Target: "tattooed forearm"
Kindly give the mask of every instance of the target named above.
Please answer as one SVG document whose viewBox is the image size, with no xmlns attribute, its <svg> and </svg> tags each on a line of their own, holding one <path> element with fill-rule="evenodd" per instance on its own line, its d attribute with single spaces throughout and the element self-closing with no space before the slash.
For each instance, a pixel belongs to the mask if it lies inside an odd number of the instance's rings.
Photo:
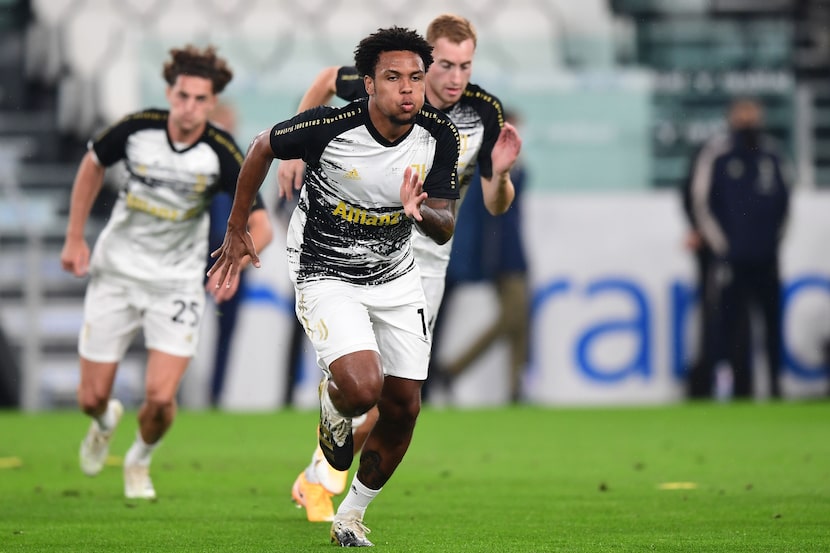
<svg viewBox="0 0 830 553">
<path fill-rule="evenodd" d="M 455 201 L 443 199 L 428 199 L 421 206 L 421 214 L 423 220 L 415 223 L 421 230 L 425 234 L 434 240 L 437 244 L 445 244 L 452 236 L 454 231 L 455 221 Z"/>
</svg>

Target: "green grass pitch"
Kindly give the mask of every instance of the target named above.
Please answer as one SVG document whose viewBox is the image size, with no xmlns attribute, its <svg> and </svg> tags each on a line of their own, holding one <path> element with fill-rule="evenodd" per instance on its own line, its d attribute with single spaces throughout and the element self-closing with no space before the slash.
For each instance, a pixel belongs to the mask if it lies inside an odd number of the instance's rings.
<svg viewBox="0 0 830 553">
<path fill-rule="evenodd" d="M 727 552 L 802 553 L 830 551 L 830 401 L 766 403 L 696 403 L 672 406 L 616 408 L 554 408 L 524 407 L 476 410 L 424 409 L 410 451 L 390 482 L 370 507 L 365 519 L 377 550 L 400 552 Z M 309 523 L 290 501 L 290 485 L 312 455 L 316 412 L 288 410 L 260 415 L 183 411 L 154 457 L 153 472 L 158 502 L 125 501 L 118 461 L 135 435 L 135 413 L 127 413 L 114 439 L 112 463 L 97 478 L 84 477 L 77 466 L 77 449 L 89 421 L 77 412 L 0 413 L 0 552 L 273 552 L 330 551 L 328 523 Z"/>
</svg>

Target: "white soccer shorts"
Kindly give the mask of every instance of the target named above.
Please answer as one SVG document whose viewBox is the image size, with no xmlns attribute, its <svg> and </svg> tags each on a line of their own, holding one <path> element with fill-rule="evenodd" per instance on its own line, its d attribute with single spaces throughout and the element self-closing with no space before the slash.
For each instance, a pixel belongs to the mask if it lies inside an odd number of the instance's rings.
<svg viewBox="0 0 830 553">
<path fill-rule="evenodd" d="M 319 365 L 326 371 L 332 362 L 344 355 L 363 350 L 377 351 L 381 356 L 384 374 L 414 380 L 426 380 L 431 341 L 428 325 L 428 312 L 418 270 L 417 268 L 391 282 L 379 285 L 357 285 L 337 280 L 321 280 L 302 283 L 296 290 L 296 313 L 316 351 Z"/>
<path fill-rule="evenodd" d="M 87 288 L 84 305 L 84 320 L 79 339 L 78 353 L 83 357 L 93 362 L 117 362 L 121 360 L 139 329 L 143 330 L 145 347 L 180 357 L 193 357 L 196 352 L 203 313 L 205 308 L 205 293 L 201 285 L 175 292 L 161 292 L 136 285 L 127 285 L 102 277 L 92 277 Z"/>
<path fill-rule="evenodd" d="M 436 317 L 441 305 L 445 289 L 445 277 L 441 276 L 421 275 L 421 281 L 426 300 L 428 317 L 427 323 L 430 336 L 432 336 L 434 329 Z"/>
</svg>

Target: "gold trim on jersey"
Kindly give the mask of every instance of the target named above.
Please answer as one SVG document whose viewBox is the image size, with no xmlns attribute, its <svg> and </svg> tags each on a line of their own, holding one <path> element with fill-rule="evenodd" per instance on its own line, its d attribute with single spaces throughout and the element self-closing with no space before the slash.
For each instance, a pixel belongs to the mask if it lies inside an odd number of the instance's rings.
<svg viewBox="0 0 830 553">
<path fill-rule="evenodd" d="M 467 97 L 480 99 L 489 104 L 496 110 L 500 129 L 504 126 L 504 118 L 501 103 L 497 101 L 493 96 L 480 90 L 475 92 L 470 91 L 469 89 L 465 89 L 464 94 Z"/>
<path fill-rule="evenodd" d="M 323 117 L 305 121 L 301 121 L 284 128 L 274 130 L 274 136 L 279 136 L 313 126 L 326 125 L 339 121 L 345 120 L 354 117 L 363 111 L 359 109 L 349 110 L 332 117 Z"/>
<path fill-rule="evenodd" d="M 238 148 L 234 144 L 234 143 L 218 132 L 213 129 L 209 129 L 208 136 L 215 140 L 219 144 L 227 149 L 238 163 L 242 165 L 244 157 Z"/>
</svg>

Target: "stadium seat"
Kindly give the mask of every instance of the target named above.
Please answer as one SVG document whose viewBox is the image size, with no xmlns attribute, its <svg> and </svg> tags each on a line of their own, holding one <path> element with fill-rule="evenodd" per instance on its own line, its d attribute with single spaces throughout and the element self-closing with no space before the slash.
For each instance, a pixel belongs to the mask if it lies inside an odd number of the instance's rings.
<svg viewBox="0 0 830 553">
<path fill-rule="evenodd" d="M 62 78 L 59 86 L 58 115 L 59 128 L 65 132 L 71 132 L 82 138 L 88 137 L 101 123 L 102 118 L 99 109 L 100 101 L 97 79 L 104 69 L 117 62 L 124 41 L 126 22 L 118 13 L 100 6 L 95 6 L 76 13 L 65 25 L 63 48 L 69 73 Z"/>
<path fill-rule="evenodd" d="M 526 1 L 516 0 L 515 4 L 511 3 L 509 9 L 494 9 L 481 14 L 473 21 L 478 29 L 479 39 L 477 67 L 487 66 L 506 71 L 529 70 L 535 72 L 546 72 L 561 67 L 563 60 L 562 43 L 564 36 L 561 21 L 556 13 L 545 13 L 534 3 Z"/>
<path fill-rule="evenodd" d="M 31 7 L 33 15 L 33 21 L 27 31 L 26 42 L 25 65 L 26 75 L 33 80 L 45 84 L 52 84 L 56 83 L 65 64 L 61 43 L 64 25 L 74 16 L 76 0 L 31 0 Z"/>
<path fill-rule="evenodd" d="M 104 125 L 115 122 L 126 114 L 137 111 L 145 107 L 142 102 L 141 93 L 138 47 L 141 38 L 135 33 L 127 32 L 117 54 L 117 62 L 106 65 L 98 74 L 95 80 L 96 95 L 98 99 L 97 112 Z M 162 83 L 159 71 L 158 83 Z"/>
<path fill-rule="evenodd" d="M 211 18 L 211 13 L 202 8 L 200 3 L 189 0 L 176 0 L 174 1 L 166 2 L 157 17 L 144 26 L 143 30 L 152 35 L 165 39 L 170 47 L 179 46 L 188 43 L 201 44 L 210 40 L 213 31 L 226 25 L 226 22 L 214 22 Z"/>
</svg>

